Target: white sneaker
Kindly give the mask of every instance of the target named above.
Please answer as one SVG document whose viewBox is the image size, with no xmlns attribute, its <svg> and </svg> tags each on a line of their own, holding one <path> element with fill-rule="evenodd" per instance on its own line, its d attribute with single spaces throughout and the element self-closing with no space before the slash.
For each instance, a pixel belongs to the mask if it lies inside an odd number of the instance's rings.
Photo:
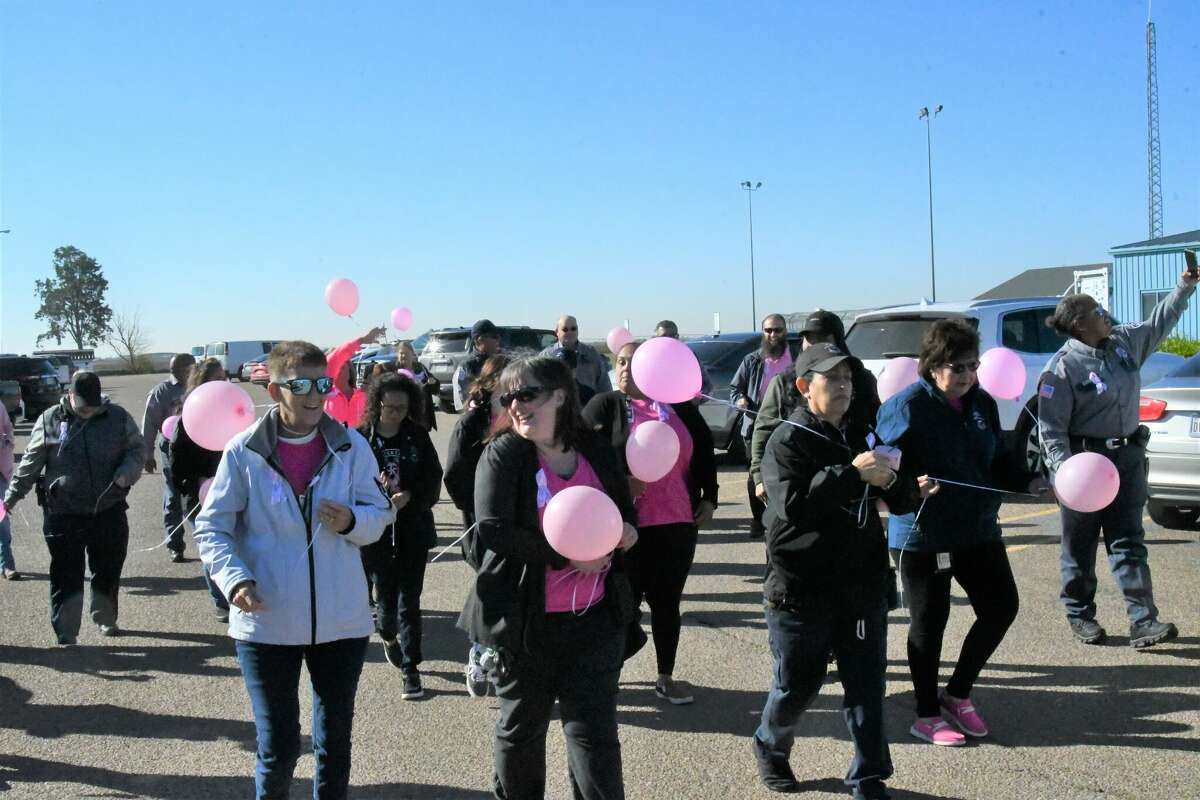
<svg viewBox="0 0 1200 800">
<path fill-rule="evenodd" d="M 674 705 L 684 705 L 694 703 L 694 698 L 686 683 L 667 677 L 662 677 L 657 680 L 655 687 L 655 694 L 661 699 L 665 700 Z"/>
</svg>

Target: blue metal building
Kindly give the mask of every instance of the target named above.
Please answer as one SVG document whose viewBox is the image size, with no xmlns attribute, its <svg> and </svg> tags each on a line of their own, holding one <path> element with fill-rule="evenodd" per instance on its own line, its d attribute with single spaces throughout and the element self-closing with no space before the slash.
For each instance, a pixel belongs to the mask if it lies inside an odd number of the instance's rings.
<svg viewBox="0 0 1200 800">
<path fill-rule="evenodd" d="M 1185 233 L 1113 247 L 1109 251 L 1113 258 L 1111 294 L 1111 312 L 1119 321 L 1145 320 L 1158 301 L 1173 290 L 1186 267 L 1183 252 L 1186 248 L 1200 250 L 1200 229 Z M 1194 297 L 1173 334 L 1200 340 L 1200 303 Z"/>
</svg>

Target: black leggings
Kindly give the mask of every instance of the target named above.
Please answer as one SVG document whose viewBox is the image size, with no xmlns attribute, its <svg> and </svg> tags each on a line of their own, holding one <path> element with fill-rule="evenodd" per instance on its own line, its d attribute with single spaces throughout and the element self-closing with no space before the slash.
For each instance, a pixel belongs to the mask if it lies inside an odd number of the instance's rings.
<svg viewBox="0 0 1200 800">
<path fill-rule="evenodd" d="M 967 698 L 985 663 L 999 645 L 1017 614 L 1019 603 L 1017 589 L 1002 541 L 997 540 L 967 549 L 951 551 L 951 570 L 940 573 L 936 571 L 936 553 L 911 551 L 891 550 L 900 571 L 905 601 L 911 620 L 907 643 L 908 662 L 915 692 L 917 717 L 932 717 L 940 714 L 937 687 L 942 641 L 950 610 L 950 578 L 954 578 L 967 594 L 976 618 L 965 639 L 952 676 L 946 687 L 946 693 L 961 699 Z"/>
<path fill-rule="evenodd" d="M 658 672 L 665 675 L 673 674 L 681 629 L 680 604 L 684 586 L 694 559 L 698 534 L 697 526 L 691 523 L 677 523 L 639 528 L 638 543 L 627 553 L 626 563 L 634 594 L 635 603 L 640 606 L 643 597 L 650 607 L 652 635 L 654 640 Z"/>
</svg>

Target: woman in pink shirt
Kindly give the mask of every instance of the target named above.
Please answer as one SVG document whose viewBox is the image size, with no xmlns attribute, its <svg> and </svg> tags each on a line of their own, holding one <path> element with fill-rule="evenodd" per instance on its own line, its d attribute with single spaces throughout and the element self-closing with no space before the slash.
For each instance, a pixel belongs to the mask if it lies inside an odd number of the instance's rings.
<svg viewBox="0 0 1200 800">
<path fill-rule="evenodd" d="M 4 406 L 0 402 L 0 497 L 4 496 L 13 474 L 15 445 L 13 436 L 14 430 L 11 420 Z M 17 571 L 11 545 L 11 523 L 6 513 L 4 519 L 0 521 L 0 567 L 4 580 L 20 580 L 21 576 Z"/>
<path fill-rule="evenodd" d="M 375 327 L 362 337 L 348 341 L 337 347 L 328 354 L 325 375 L 334 380 L 334 390 L 325 401 L 325 413 L 348 427 L 356 428 L 361 422 L 366 401 L 366 394 L 364 390 L 355 386 L 355 376 L 351 359 L 362 345 L 375 342 L 387 332 L 384 327 Z"/>
<path fill-rule="evenodd" d="M 628 554 L 630 577 L 638 605 L 644 597 L 650 608 L 658 672 L 655 690 L 658 697 L 676 705 L 690 704 L 694 698 L 688 686 L 672 678 L 681 630 L 680 605 L 684 586 L 694 558 L 699 528 L 710 522 L 717 503 L 718 486 L 711 432 L 693 403 L 660 404 L 646 397 L 632 380 L 631 361 L 639 343 L 630 343 L 620 350 L 616 359 L 617 390 L 595 396 L 583 411 L 585 422 L 612 444 L 624 464 L 625 445 L 630 434 L 646 421 L 661 421 L 671 426 L 680 441 L 680 455 L 667 476 L 648 484 L 630 475 L 628 479 L 637 510 L 639 545 Z"/>
<path fill-rule="evenodd" d="M 619 672 L 630 647 L 626 637 L 636 637 L 633 597 L 624 566 L 624 552 L 636 543 L 635 514 L 624 475 L 610 446 L 586 427 L 580 417 L 574 377 L 564 363 L 553 358 L 536 357 L 517 361 L 506 367 L 496 388 L 502 413 L 476 471 L 475 508 L 482 559 L 459 624 L 475 641 L 498 652 L 496 688 L 501 714 L 496 728 L 494 783 L 497 798 L 541 798 L 545 790 L 545 738 L 556 700 L 559 704 L 575 796 L 590 800 L 617 800 L 624 795 L 616 706 Z M 611 496 L 626 522 L 618 549 L 592 562 L 569 561 L 550 547 L 542 530 L 542 516 L 553 495 L 570 486 L 591 486 Z"/>
</svg>

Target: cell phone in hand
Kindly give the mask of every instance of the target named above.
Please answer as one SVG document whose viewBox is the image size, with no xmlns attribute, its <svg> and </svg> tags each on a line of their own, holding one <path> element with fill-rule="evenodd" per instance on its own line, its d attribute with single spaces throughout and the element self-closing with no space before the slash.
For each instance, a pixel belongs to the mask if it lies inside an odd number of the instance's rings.
<svg viewBox="0 0 1200 800">
<path fill-rule="evenodd" d="M 1184 255 L 1188 273 L 1193 278 L 1200 277 L 1200 267 L 1198 267 L 1197 259 L 1197 255 L 1195 250 L 1188 249 L 1184 251 Z"/>
</svg>

